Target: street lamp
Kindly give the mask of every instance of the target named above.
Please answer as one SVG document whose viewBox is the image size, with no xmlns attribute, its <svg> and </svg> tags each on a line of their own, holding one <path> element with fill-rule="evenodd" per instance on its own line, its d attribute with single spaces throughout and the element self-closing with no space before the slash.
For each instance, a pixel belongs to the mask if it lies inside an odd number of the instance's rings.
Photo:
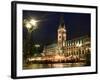
<svg viewBox="0 0 100 80">
<path fill-rule="evenodd" d="M 31 19 L 30 22 L 31 25 L 36 26 L 37 24 L 36 25 L 37 21 L 33 19 Z"/>
<path fill-rule="evenodd" d="M 27 49 L 25 53 L 27 54 L 24 56 L 29 57 L 30 56 L 32 43 L 31 42 L 31 35 L 32 31 L 33 31 L 38 28 L 37 25 L 37 23 L 38 21 L 32 18 L 30 19 L 24 19 L 24 23 L 23 21 L 25 27 L 27 28 L 28 32 L 27 38 L 26 41 L 26 48 L 27 46 L 26 50 Z"/>
<path fill-rule="evenodd" d="M 29 23 L 28 23 L 25 25 L 28 30 L 33 26 Z"/>
<path fill-rule="evenodd" d="M 37 23 L 38 21 L 34 19 L 26 20 L 25 18 L 24 22 L 25 26 L 28 30 L 30 33 L 34 30 L 38 28 L 37 25 Z"/>
</svg>

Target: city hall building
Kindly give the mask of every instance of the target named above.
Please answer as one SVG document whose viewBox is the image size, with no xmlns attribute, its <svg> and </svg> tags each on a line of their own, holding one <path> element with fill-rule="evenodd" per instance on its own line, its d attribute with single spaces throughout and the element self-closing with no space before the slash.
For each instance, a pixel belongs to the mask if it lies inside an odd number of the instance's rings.
<svg viewBox="0 0 100 80">
<path fill-rule="evenodd" d="M 81 57 L 82 56 L 88 53 L 90 54 L 91 52 L 90 53 L 91 49 L 91 43 L 90 36 L 86 35 L 79 37 L 69 40 L 66 38 L 68 37 L 66 28 L 64 22 L 63 18 L 61 17 L 60 25 L 59 26 L 57 32 L 57 43 L 55 43 L 45 47 L 42 54 L 47 56 L 60 55 L 69 56 L 76 55 Z"/>
</svg>

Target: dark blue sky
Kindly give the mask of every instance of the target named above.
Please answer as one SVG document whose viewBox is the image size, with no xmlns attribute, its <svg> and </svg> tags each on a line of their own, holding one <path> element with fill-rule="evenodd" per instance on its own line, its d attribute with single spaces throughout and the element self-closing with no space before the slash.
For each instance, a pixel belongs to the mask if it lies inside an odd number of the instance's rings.
<svg viewBox="0 0 100 80">
<path fill-rule="evenodd" d="M 70 13 L 64 12 L 66 13 L 62 12 L 64 13 L 60 12 L 62 13 L 58 12 L 49 12 L 33 11 L 25 11 L 24 9 L 23 14 L 23 19 L 28 19 L 32 17 L 33 18 L 37 20 L 39 20 L 41 21 L 37 23 L 38 27 L 38 29 L 37 29 L 33 32 L 32 33 L 32 37 L 31 37 L 34 43 L 44 44 L 48 44 L 47 45 L 52 43 L 57 42 L 57 30 L 59 26 L 60 22 L 60 19 L 63 14 L 64 22 L 66 27 L 67 33 L 66 32 L 67 36 L 67 39 L 71 39 L 86 35 L 90 35 L 90 32 L 91 28 L 90 30 L 91 24 L 90 26 L 91 22 L 90 23 L 91 19 L 91 15 L 90 14 L 76 13 Z M 24 37 L 25 37 L 27 33 L 27 28 L 26 30 L 25 25 L 23 29 Z"/>
</svg>

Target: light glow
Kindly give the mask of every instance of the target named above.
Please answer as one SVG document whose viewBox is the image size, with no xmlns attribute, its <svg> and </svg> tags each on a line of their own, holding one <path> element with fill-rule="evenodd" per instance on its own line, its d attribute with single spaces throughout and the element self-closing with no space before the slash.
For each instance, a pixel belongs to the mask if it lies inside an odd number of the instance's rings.
<svg viewBox="0 0 100 80">
<path fill-rule="evenodd" d="M 40 47 L 40 45 L 38 44 L 36 44 L 35 47 Z"/>
<path fill-rule="evenodd" d="M 24 23 L 28 30 L 29 29 L 36 29 L 37 27 L 37 23 L 38 21 L 34 19 L 26 20 L 25 18 Z"/>
<path fill-rule="evenodd" d="M 82 45 L 82 43 L 79 44 L 78 42 L 76 45 L 77 47 L 81 47 Z"/>
<path fill-rule="evenodd" d="M 37 21 L 33 19 L 32 20 L 31 18 L 30 23 L 32 26 L 36 26 Z"/>
<path fill-rule="evenodd" d="M 31 24 L 27 22 L 26 25 L 26 26 L 28 29 L 32 28 L 32 25 Z"/>
</svg>

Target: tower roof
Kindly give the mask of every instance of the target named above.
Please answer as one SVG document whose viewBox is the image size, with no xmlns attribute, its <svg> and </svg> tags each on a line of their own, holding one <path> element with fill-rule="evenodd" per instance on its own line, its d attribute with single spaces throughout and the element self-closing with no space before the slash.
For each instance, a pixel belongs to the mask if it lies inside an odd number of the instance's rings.
<svg viewBox="0 0 100 80">
<path fill-rule="evenodd" d="M 59 28 L 65 28 L 64 18 L 62 14 L 60 18 L 60 23 Z"/>
</svg>

